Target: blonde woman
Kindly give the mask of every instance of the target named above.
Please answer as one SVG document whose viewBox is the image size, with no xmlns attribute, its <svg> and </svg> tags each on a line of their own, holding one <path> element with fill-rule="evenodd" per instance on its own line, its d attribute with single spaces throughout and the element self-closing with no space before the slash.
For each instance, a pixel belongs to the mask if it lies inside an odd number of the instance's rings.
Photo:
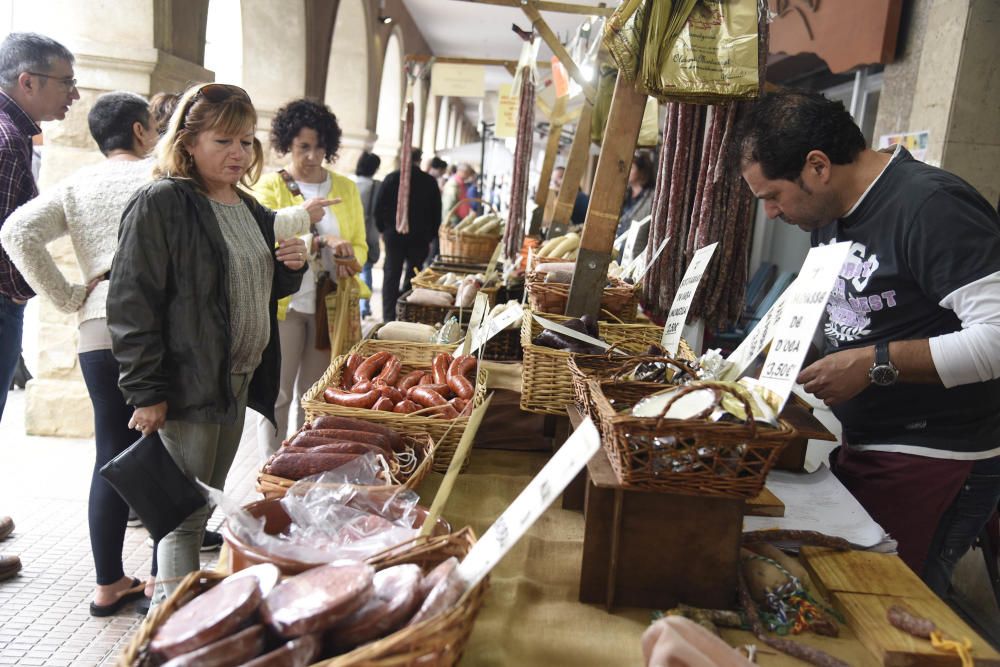
<svg viewBox="0 0 1000 667">
<path fill-rule="evenodd" d="M 158 430 L 165 446 L 182 471 L 221 490 L 238 448 L 247 406 L 273 419 L 279 368 L 276 316 L 277 300 L 298 290 L 306 265 L 306 246 L 294 236 L 276 243 L 275 212 L 258 204 L 246 191 L 260 174 L 264 152 L 254 133 L 258 116 L 246 91 L 234 85 L 208 84 L 191 88 L 182 97 L 157 148 L 155 180 L 138 191 L 123 212 L 119 245 L 111 271 L 107 310 L 113 352 L 122 369 L 119 384 L 128 404 L 134 408 L 128 427 L 148 433 Z M 207 505 L 195 512 L 158 543 L 159 576 L 154 603 L 166 598 L 184 575 L 199 568 L 199 549 L 210 511 Z"/>
</svg>

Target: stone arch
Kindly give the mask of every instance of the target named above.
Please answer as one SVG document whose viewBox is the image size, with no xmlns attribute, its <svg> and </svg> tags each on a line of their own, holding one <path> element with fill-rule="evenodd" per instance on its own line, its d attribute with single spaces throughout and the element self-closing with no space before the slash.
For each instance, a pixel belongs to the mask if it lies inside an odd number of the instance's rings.
<svg viewBox="0 0 1000 667">
<path fill-rule="evenodd" d="M 369 71 L 371 40 L 366 0 L 340 0 L 335 19 L 326 76 L 324 101 L 336 115 L 343 133 L 338 161 L 339 170 L 353 173 L 353 168 L 361 152 L 371 147 L 373 137 L 368 124 L 369 110 Z"/>
<path fill-rule="evenodd" d="M 398 167 L 397 159 L 400 148 L 401 130 L 402 93 L 404 81 L 402 43 L 395 31 L 387 38 L 382 64 L 376 121 L 376 139 L 374 150 L 382 158 L 382 172 L 388 172 Z"/>
</svg>

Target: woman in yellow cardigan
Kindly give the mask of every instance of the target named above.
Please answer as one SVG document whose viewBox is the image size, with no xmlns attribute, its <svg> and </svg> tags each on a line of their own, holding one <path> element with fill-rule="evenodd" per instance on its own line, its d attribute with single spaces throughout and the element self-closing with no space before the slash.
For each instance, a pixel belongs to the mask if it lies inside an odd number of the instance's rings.
<svg viewBox="0 0 1000 667">
<path fill-rule="evenodd" d="M 366 261 L 367 249 L 363 207 L 354 181 L 323 167 L 324 160 L 331 162 L 336 158 L 342 134 L 335 115 L 324 104 L 302 99 L 289 103 L 277 112 L 272 122 L 271 143 L 277 153 L 292 157 L 288 168 L 261 178 L 253 189 L 261 204 L 276 210 L 302 203 L 304 199 L 323 198 L 340 201 L 326 208 L 325 216 L 313 228 L 313 256 L 310 262 L 311 275 L 304 275 L 300 291 L 279 303 L 278 324 L 281 352 L 280 388 L 275 408 L 277 432 L 265 418 L 260 418 L 258 429 L 259 453 L 263 459 L 271 455 L 287 435 L 291 397 L 301 395 L 319 379 L 330 363 L 330 350 L 317 349 L 316 340 L 317 283 L 326 271 L 330 278 L 356 275 Z M 371 295 L 366 285 L 356 277 L 363 298 Z M 298 427 L 305 418 L 300 406 L 293 426 Z"/>
</svg>

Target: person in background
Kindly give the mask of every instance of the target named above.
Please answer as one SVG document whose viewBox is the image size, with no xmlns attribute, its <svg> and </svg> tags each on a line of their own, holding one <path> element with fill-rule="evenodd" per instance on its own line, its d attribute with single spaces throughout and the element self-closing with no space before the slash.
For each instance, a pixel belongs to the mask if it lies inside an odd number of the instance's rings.
<svg viewBox="0 0 1000 667">
<path fill-rule="evenodd" d="M 174 93 L 159 92 L 150 97 L 149 107 L 152 120 L 157 130 L 158 134 L 162 136 L 166 132 L 169 121 L 177 105 L 180 96 Z"/>
<path fill-rule="evenodd" d="M 400 170 L 393 171 L 384 179 L 376 199 L 375 218 L 377 227 L 383 236 L 386 253 L 383 266 L 383 292 L 382 297 L 383 321 L 395 321 L 396 302 L 400 294 L 400 282 L 404 292 L 409 290 L 414 268 L 421 267 L 428 254 L 431 240 L 436 238 L 441 220 L 441 195 L 434 177 L 417 169 L 422 152 L 415 147 L 411 151 L 411 163 L 403 167 L 412 169 L 409 198 L 409 231 L 403 235 L 396 230 L 397 201 L 399 193 Z"/>
<path fill-rule="evenodd" d="M 276 315 L 278 298 L 297 292 L 306 268 L 307 249 L 301 239 L 293 237 L 276 242 L 275 212 L 262 206 L 246 192 L 259 175 L 265 155 L 255 134 L 257 114 L 247 93 L 236 85 L 202 84 L 185 91 L 157 148 L 153 182 L 137 190 L 122 214 L 118 249 L 112 264 L 107 303 L 107 317 L 114 356 L 120 365 L 119 388 L 133 410 L 128 426 L 147 434 L 157 431 L 166 449 L 183 472 L 221 491 L 240 443 L 247 406 L 273 419 L 280 367 Z M 211 509 L 206 505 L 194 512 L 157 544 L 158 574 L 154 604 L 166 599 L 185 575 L 200 568 L 199 549 Z"/>
<path fill-rule="evenodd" d="M 646 152 L 637 152 L 634 156 L 627 183 L 625 200 L 621 210 L 616 236 L 620 236 L 627 232 L 633 221 L 641 220 L 651 213 L 653 194 L 655 182 L 654 163 Z"/>
<path fill-rule="evenodd" d="M 144 584 L 123 572 L 122 551 L 129 508 L 98 470 L 138 439 L 140 434 L 127 426 L 131 411 L 118 386 L 119 366 L 111 351 L 111 339 L 106 320 L 107 277 L 117 245 L 119 221 L 128 201 L 134 193 L 151 179 L 152 163 L 146 158 L 159 137 L 151 120 L 146 100 L 134 93 L 114 92 L 99 96 L 87 116 L 90 132 L 106 160 L 83 170 L 16 210 L 7 220 L 0 235 L 2 245 L 33 290 L 47 297 L 60 312 L 76 313 L 79 324 L 78 350 L 80 367 L 93 405 L 96 451 L 88 503 L 88 524 L 97 585 L 89 612 L 95 616 L 113 615 L 126 603 L 147 593 L 151 597 L 156 569 L 155 551 L 150 579 Z M 73 284 L 62 274 L 47 247 L 50 242 L 69 235 L 85 284 Z"/>
<path fill-rule="evenodd" d="M 478 182 L 479 177 L 475 170 L 470 165 L 470 174 L 466 182 L 466 196 L 471 200 L 477 200 L 481 199 L 482 195 Z M 478 201 L 471 201 L 470 206 L 471 210 L 478 214 L 482 214 L 482 204 Z"/>
<path fill-rule="evenodd" d="M 281 357 L 279 389 L 274 408 L 276 431 L 267 417 L 261 416 L 258 425 L 258 447 L 262 461 L 273 454 L 287 435 L 292 399 L 303 395 L 322 375 L 330 364 L 330 340 L 325 299 L 336 279 L 353 276 L 360 272 L 368 254 L 363 205 L 357 186 L 350 178 L 336 173 L 323 165 L 335 161 L 340 147 L 342 132 L 336 117 L 324 104 L 302 98 L 291 102 L 277 111 L 272 121 L 270 137 L 272 148 L 280 155 L 290 155 L 288 169 L 264 176 L 254 187 L 254 193 L 260 203 L 272 209 L 282 209 L 304 201 L 317 203 L 324 216 L 313 225 L 309 270 L 299 290 L 290 298 L 279 302 L 277 317 Z M 293 427 L 298 428 L 304 421 L 304 410 L 298 405 Z M 357 279 L 363 297 L 369 295 L 367 287 Z"/>
<path fill-rule="evenodd" d="M 449 177 L 442 192 L 442 212 L 447 218 L 442 220 L 442 224 L 453 226 L 467 216 L 472 210 L 470 202 L 464 201 L 469 197 L 467 183 L 475 175 L 472 167 L 466 163 L 462 163 L 457 168 L 455 174 Z"/>
<path fill-rule="evenodd" d="M 375 154 L 365 151 L 358 159 L 355 172 L 355 180 L 362 203 L 364 214 L 366 240 L 368 252 L 361 274 L 363 280 L 370 290 L 373 290 L 372 268 L 380 257 L 380 242 L 379 233 L 375 223 L 374 209 L 378 191 L 381 181 L 373 179 L 381 164 L 381 159 Z M 371 315 L 370 304 L 370 299 L 362 299 L 361 304 L 361 317 L 366 318 Z"/>
<path fill-rule="evenodd" d="M 571 225 L 581 225 L 584 223 L 589 202 L 589 196 L 584 193 L 578 187 L 570 218 Z M 563 184 L 566 169 L 563 165 L 553 168 L 551 183 L 551 187 L 558 193 Z"/>
<path fill-rule="evenodd" d="M 79 97 L 73 70 L 74 56 L 61 44 L 50 38 L 34 33 L 9 33 L 0 45 L 0 229 L 14 210 L 39 194 L 32 172 L 32 137 L 41 133 L 38 122 L 64 119 L 69 108 Z M 25 304 L 35 294 L 4 251 L 0 249 L 0 420 L 2 417 L 8 392 L 20 358 Z M 0 554 L 0 580 L 15 576 L 22 569 L 18 556 Z M 0 540 L 13 532 L 13 521 L 8 517 L 0 516 Z"/>
<path fill-rule="evenodd" d="M 812 247 L 850 241 L 852 249 L 830 296 L 822 326 L 825 342 L 821 358 L 802 370 L 796 380 L 830 407 L 843 426 L 843 444 L 830 455 L 831 470 L 898 544 L 899 555 L 939 596 L 947 595 L 954 567 L 978 536 L 1000 501 L 1000 220 L 991 204 L 959 177 L 916 160 L 901 146 L 874 152 L 844 106 L 817 93 L 785 91 L 764 96 L 739 123 L 734 133 L 731 158 L 768 215 L 810 232 Z"/>
<path fill-rule="evenodd" d="M 437 180 L 439 187 L 443 189 L 447 176 L 448 163 L 435 155 L 429 162 L 429 166 L 426 171 Z"/>
</svg>

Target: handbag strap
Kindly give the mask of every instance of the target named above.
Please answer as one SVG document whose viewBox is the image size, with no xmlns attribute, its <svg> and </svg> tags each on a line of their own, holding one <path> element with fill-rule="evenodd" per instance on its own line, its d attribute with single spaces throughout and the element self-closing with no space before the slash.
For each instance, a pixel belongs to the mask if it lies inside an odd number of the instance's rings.
<svg viewBox="0 0 1000 667">
<path fill-rule="evenodd" d="M 283 180 L 287 188 L 293 196 L 299 196 L 305 198 L 297 182 L 286 169 L 282 169 L 278 172 Z"/>
</svg>

